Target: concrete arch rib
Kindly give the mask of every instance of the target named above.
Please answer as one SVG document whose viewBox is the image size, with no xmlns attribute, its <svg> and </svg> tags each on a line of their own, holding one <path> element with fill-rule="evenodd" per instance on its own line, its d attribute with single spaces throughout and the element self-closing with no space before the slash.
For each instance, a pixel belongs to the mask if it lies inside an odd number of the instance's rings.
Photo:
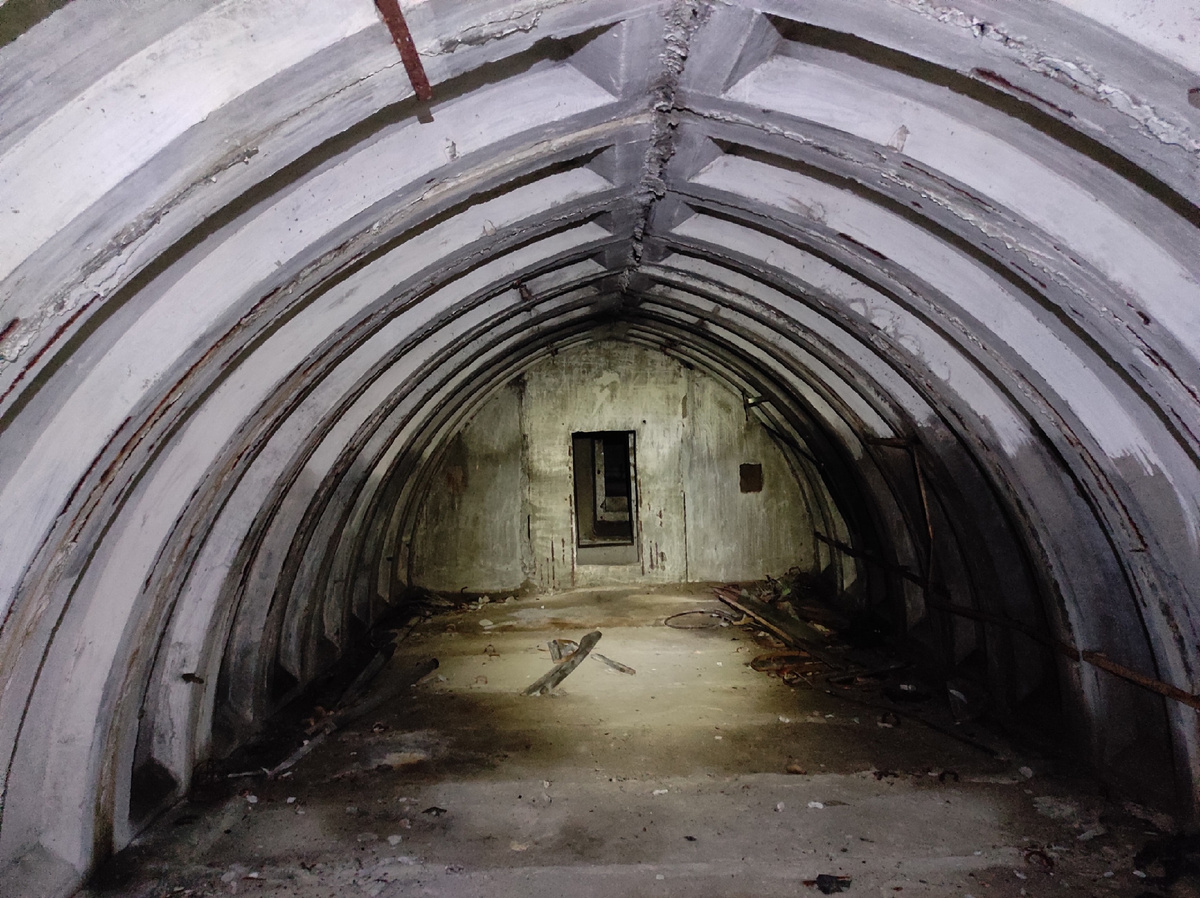
<svg viewBox="0 0 1200 898">
<path fill-rule="evenodd" d="M 126 28 L 100 2 L 77 0 L 0 49 L 0 500 L 9 511 L 0 523 L 0 759 L 3 763 L 0 875 L 62 893 L 141 824 L 129 810 L 132 769 L 152 758 L 184 789 L 199 758 L 251 735 L 283 694 L 313 680 L 401 595 L 415 512 L 450 439 L 502 384 L 555 353 L 616 337 L 714 375 L 728 390 L 771 397 L 753 416 L 771 428 L 835 544 L 821 559 L 866 573 L 844 550 L 879 552 L 869 595 L 946 666 L 979 649 L 996 692 L 1014 714 L 1037 685 L 1054 679 L 1095 767 L 1119 781 L 1133 743 L 1151 741 L 1164 756 L 1127 787 L 1194 811 L 1200 756 L 1192 712 L 1052 650 L 1064 642 L 1194 693 L 1200 497 L 1200 321 L 1200 123 L 1187 99 L 1200 63 L 1115 5 L 969 3 L 969 11 L 922 2 L 712 3 L 706 0 L 416 3 L 405 11 L 437 96 L 428 110 L 417 104 L 372 4 L 171 1 Z M 936 604 L 966 606 L 1026 627 L 967 626 Z M 914 439 L 934 503 L 922 509 L 910 456 L 895 440 Z M 940 570 L 932 569 L 925 531 L 935 517 Z M 923 591 L 894 572 L 899 564 L 921 573 Z M 68 37 L 96 44 L 76 54 Z"/>
</svg>

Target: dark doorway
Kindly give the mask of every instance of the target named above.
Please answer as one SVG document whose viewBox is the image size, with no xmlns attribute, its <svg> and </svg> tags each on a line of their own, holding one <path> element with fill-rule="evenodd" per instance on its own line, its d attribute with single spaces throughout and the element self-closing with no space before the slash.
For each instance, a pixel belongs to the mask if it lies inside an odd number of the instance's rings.
<svg viewBox="0 0 1200 898">
<path fill-rule="evenodd" d="M 635 435 L 632 431 L 573 433 L 574 484 L 577 515 L 577 544 L 580 548 L 634 544 L 634 516 L 636 505 L 636 473 L 634 450 Z"/>
</svg>

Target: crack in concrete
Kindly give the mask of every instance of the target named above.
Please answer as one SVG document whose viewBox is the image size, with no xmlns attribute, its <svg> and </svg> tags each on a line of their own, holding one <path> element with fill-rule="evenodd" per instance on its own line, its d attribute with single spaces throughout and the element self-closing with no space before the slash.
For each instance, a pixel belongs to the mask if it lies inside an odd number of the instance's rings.
<svg viewBox="0 0 1200 898">
<path fill-rule="evenodd" d="M 454 36 L 424 45 L 419 50 L 420 56 L 433 57 L 452 54 L 462 47 L 479 47 L 518 33 L 529 33 L 536 29 L 544 12 L 564 4 L 570 0 L 551 0 L 551 2 L 537 3 L 514 11 L 508 15 L 473 25 Z"/>
<path fill-rule="evenodd" d="M 1186 124 L 1182 125 L 1165 118 L 1150 104 L 1137 99 L 1126 91 L 1105 82 L 1103 76 L 1087 63 L 1074 63 L 1039 52 L 1033 59 L 1023 59 L 1022 63 L 1030 70 L 1056 81 L 1097 102 L 1104 104 L 1137 122 L 1138 130 L 1166 145 L 1177 146 L 1191 153 L 1200 154 L 1200 140 L 1192 136 L 1192 130 Z"/>
<path fill-rule="evenodd" d="M 1056 57 L 1036 47 L 1027 37 L 1013 35 L 974 15 L 954 7 L 938 5 L 928 0 L 889 0 L 893 3 L 924 17 L 970 31 L 976 39 L 993 41 L 1011 52 L 1015 61 L 1028 70 L 1057 82 L 1134 120 L 1137 124 L 1136 130 L 1168 146 L 1177 146 L 1190 153 L 1200 154 L 1200 139 L 1193 136 L 1193 130 L 1187 123 L 1165 117 L 1152 105 L 1136 98 L 1128 92 L 1111 84 L 1093 67 L 1083 62 L 1074 62 Z"/>
<path fill-rule="evenodd" d="M 634 194 L 635 206 L 638 210 L 633 229 L 628 263 L 618 280 L 619 293 L 624 294 L 629 290 L 631 277 L 641 264 L 645 235 L 654 206 L 666 193 L 666 185 L 663 176 L 665 169 L 675 150 L 675 134 L 678 124 L 676 97 L 694 34 L 710 17 L 712 9 L 709 0 L 677 0 L 666 14 L 665 46 L 660 55 L 662 70 L 651 91 L 654 116 L 652 134 L 647 151 L 642 176 Z"/>
<path fill-rule="evenodd" d="M 238 146 L 154 208 L 144 210 L 107 242 L 105 247 L 79 268 L 83 279 L 53 293 L 34 315 L 27 316 L 0 344 L 0 375 L 58 319 L 72 314 L 85 303 L 113 293 L 123 285 L 138 247 L 145 243 L 150 232 L 170 213 L 217 180 L 218 176 L 242 164 L 247 165 L 260 151 L 259 146 L 281 131 L 289 124 L 342 94 L 403 63 L 397 60 L 372 71 L 307 104 L 260 133 L 246 146 Z"/>
<path fill-rule="evenodd" d="M 1046 279 L 1117 330 L 1131 347 L 1154 355 L 1151 366 L 1168 373 L 1172 384 L 1194 401 L 1200 394 L 1154 351 L 1134 322 L 1097 303 L 1094 290 L 1081 285 L 1066 275 L 1067 268 L 1053 266 L 1055 258 L 1049 251 L 1032 246 L 1017 234 L 1024 226 L 1019 222 L 1006 219 L 1007 227 L 998 227 L 992 222 L 963 210 L 950 197 L 938 195 L 898 172 L 874 167 L 873 172 L 884 181 L 916 194 L 937 206 L 980 233 L 984 240 L 1002 244 L 1010 255 L 1006 258 L 992 250 L 998 260 L 1016 270 L 1020 276 L 1034 280 L 1043 293 L 1048 285 L 1034 278 L 1016 263 L 1021 259 Z M 703 119 L 726 123 L 755 126 L 765 133 L 791 140 L 858 168 L 864 164 L 861 159 L 815 141 L 812 137 L 734 114 L 688 109 L 688 113 Z M 1150 378 L 1141 378 L 1142 386 L 1156 396 L 1159 406 L 1178 422 L 1181 432 L 1194 437 L 1194 427 L 1175 410 L 1169 396 L 1154 388 Z M 1092 272 L 1092 267 L 1055 246 L 1064 260 L 1077 268 Z M 979 198 L 965 193 L 968 199 L 999 216 L 1001 212 Z M 1133 314 L 1142 314 L 1133 299 L 1121 292 L 1125 306 Z M 1082 315 L 1074 305 L 1063 305 L 1073 311 L 1072 317 L 1082 321 Z M 942 182 L 950 191 L 964 193 L 947 182 Z M 928 172 L 922 172 L 926 176 L 941 181 Z"/>
</svg>

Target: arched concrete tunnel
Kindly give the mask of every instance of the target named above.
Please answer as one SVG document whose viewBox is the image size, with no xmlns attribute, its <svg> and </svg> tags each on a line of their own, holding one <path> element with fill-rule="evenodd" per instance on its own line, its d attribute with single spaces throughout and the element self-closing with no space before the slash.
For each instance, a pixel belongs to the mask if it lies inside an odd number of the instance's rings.
<svg viewBox="0 0 1200 898">
<path fill-rule="evenodd" d="M 945 676 L 967 668 L 988 688 L 996 715 L 1038 726 L 1061 720 L 1063 745 L 1115 788 L 1194 819 L 1200 778 L 1197 498 L 1200 494 L 1200 6 L 1190 0 L 1151 3 L 910 0 L 421 0 L 402 9 L 433 99 L 420 99 L 387 24 L 370 0 L 179 0 L 149 4 L 0 4 L 0 553 L 0 867 L 46 894 L 64 894 L 141 826 L 129 798 L 139 771 L 156 771 L 160 806 L 185 792 L 198 762 L 254 736 L 275 709 L 328 668 L 413 585 L 550 589 L 586 583 L 748 579 L 795 564 L 827 579 L 847 609 L 872 609 Z M 537 490 L 541 464 L 566 484 L 571 432 L 636 431 L 641 530 L 625 563 L 593 564 L 578 554 L 570 488 Z M 468 562 L 443 492 L 467 423 L 506 402 L 527 418 L 535 379 L 555 449 L 541 461 L 526 429 L 471 480 L 507 494 L 476 517 L 500 536 L 479 542 L 476 581 L 459 583 L 428 557 L 435 537 Z M 679 389 L 723 398 L 726 418 L 769 437 L 755 459 L 716 447 L 655 497 L 654 453 L 678 447 L 689 410 L 662 401 Z M 770 457 L 766 477 L 789 480 L 788 504 L 726 515 L 714 496 L 737 495 L 738 463 Z M 633 385 L 625 419 L 603 418 L 605 385 Z M 650 518 L 666 514 L 661 544 L 651 545 Z"/>
</svg>

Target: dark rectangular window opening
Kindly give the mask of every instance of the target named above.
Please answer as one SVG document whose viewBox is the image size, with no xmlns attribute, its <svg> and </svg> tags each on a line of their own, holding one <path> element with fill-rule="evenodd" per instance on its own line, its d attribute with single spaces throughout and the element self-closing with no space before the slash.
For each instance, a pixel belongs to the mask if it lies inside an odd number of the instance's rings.
<svg viewBox="0 0 1200 898">
<path fill-rule="evenodd" d="M 572 435 L 575 499 L 578 548 L 603 546 L 634 546 L 636 497 L 636 472 L 634 450 L 634 432 L 630 431 L 577 433 Z"/>
<path fill-rule="evenodd" d="M 763 481 L 762 464 L 741 464 L 739 470 L 739 484 L 741 493 L 754 493 L 761 492 L 763 487 Z"/>
</svg>

